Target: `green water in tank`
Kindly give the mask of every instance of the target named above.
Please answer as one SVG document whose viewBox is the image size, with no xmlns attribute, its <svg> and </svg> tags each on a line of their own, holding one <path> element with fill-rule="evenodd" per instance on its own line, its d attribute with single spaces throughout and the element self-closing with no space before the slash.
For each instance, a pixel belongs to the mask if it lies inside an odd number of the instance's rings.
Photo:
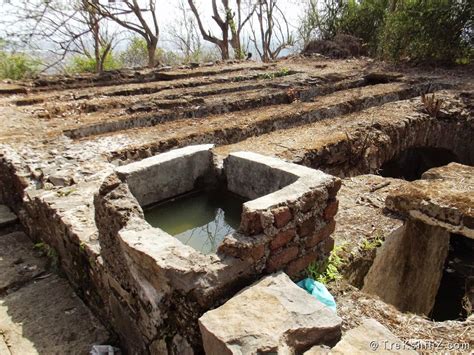
<svg viewBox="0 0 474 355">
<path fill-rule="evenodd" d="M 246 201 L 241 197 L 227 191 L 217 190 L 195 192 L 154 206 L 145 210 L 145 218 L 149 224 L 156 228 L 160 228 L 169 234 L 174 236 L 182 242 L 205 254 L 215 253 L 219 245 L 225 237 L 238 229 L 242 211 L 242 204 Z"/>
</svg>

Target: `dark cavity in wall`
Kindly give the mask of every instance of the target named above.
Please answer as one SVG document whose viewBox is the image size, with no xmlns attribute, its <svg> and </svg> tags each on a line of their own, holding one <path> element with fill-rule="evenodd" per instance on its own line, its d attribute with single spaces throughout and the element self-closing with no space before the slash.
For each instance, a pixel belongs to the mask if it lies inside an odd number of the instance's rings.
<svg viewBox="0 0 474 355">
<path fill-rule="evenodd" d="M 474 240 L 461 235 L 451 234 L 449 253 L 445 264 L 444 271 L 440 286 L 433 309 L 431 313 L 431 318 L 436 321 L 457 320 L 463 320 L 467 318 L 470 304 L 469 299 L 469 291 L 468 287 L 470 279 L 474 278 L 474 260 L 472 256 L 474 253 Z"/>
<path fill-rule="evenodd" d="M 422 174 L 429 169 L 446 165 L 452 162 L 462 163 L 452 151 L 443 148 L 423 147 L 415 147 L 407 149 L 391 160 L 386 162 L 381 166 L 380 175 L 384 177 L 388 177 L 404 179 L 408 181 L 413 181 L 421 178 Z"/>
</svg>

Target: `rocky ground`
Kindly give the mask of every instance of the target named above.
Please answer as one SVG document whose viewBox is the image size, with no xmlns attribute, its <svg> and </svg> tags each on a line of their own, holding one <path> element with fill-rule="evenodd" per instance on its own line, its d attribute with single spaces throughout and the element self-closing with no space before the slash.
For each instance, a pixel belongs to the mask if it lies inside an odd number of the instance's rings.
<svg viewBox="0 0 474 355">
<path fill-rule="evenodd" d="M 18 224 L 17 218 L 4 205 L 0 205 L 0 353 L 5 355 L 12 354 L 58 354 L 75 353 L 87 354 L 95 344 L 107 344 L 111 339 L 108 332 L 79 298 L 71 287 L 66 279 L 58 274 L 57 266 L 54 253 L 44 244 L 34 245 Z"/>
<path fill-rule="evenodd" d="M 425 317 L 404 313 L 359 290 L 381 242 L 404 223 L 404 216 L 385 210 L 386 195 L 408 184 L 405 180 L 381 176 L 384 164 L 409 148 L 424 146 L 448 149 L 458 157 L 459 163 L 472 165 L 474 158 L 473 136 L 474 74 L 472 68 L 432 69 L 397 68 L 365 59 L 334 60 L 295 57 L 268 64 L 242 63 L 183 68 L 130 71 L 74 77 L 48 78 L 26 83 L 4 83 L 0 85 L 0 110 L 2 117 L 0 156 L 19 179 L 11 185 L 26 187 L 27 195 L 20 197 L 8 192 L 9 186 L 3 186 L 3 195 L 11 196 L 3 201 L 20 213 L 22 222 L 37 233 L 31 233 L 33 240 L 46 239 L 34 227 L 35 219 L 63 219 L 67 231 L 65 245 L 75 245 L 87 259 L 101 260 L 93 216 L 93 195 L 103 178 L 117 166 L 175 148 L 198 143 L 215 143 L 214 152 L 221 158 L 234 151 L 249 150 L 322 170 L 343 178 L 334 240 L 343 249 L 345 281 L 332 284 L 331 289 L 336 296 L 345 332 L 360 324 L 363 316 L 375 318 L 403 340 L 423 338 L 473 342 L 473 318 L 463 321 L 434 322 Z M 4 304 L 10 330 L 15 333 L 19 318 L 34 328 L 39 319 L 26 315 L 13 315 L 19 298 L 27 303 L 22 309 L 32 309 L 31 293 L 47 289 L 56 290 L 53 295 L 72 295 L 65 280 L 43 270 L 44 259 L 37 259 L 26 236 L 20 232 L 0 237 L 5 254 L 13 257 L 4 261 L 13 266 L 17 260 L 39 260 L 35 270 L 18 276 L 14 268 L 5 268 L 1 289 L 5 289 Z M 107 335 L 98 324 L 97 330 L 61 332 L 53 343 L 84 349 L 95 341 L 104 341 Z M 441 111 L 429 115 L 419 95 L 434 91 L 436 99 L 442 100 Z M 78 298 L 54 300 L 58 307 L 50 311 L 47 305 L 37 308 L 50 314 L 76 309 Z M 71 273 L 78 267 L 65 261 L 66 246 L 54 246 L 58 250 L 60 267 Z M 41 335 L 23 330 L 24 337 L 41 349 L 48 345 Z M 24 340 L 12 340 L 5 330 L 4 339 L 11 351 Z M 71 313 L 90 323 L 83 310 Z M 83 328 L 81 320 L 73 320 L 78 330 Z M 17 291 L 9 293 L 13 284 L 22 286 Z M 82 297 L 92 297 L 83 290 L 78 290 Z M 42 227 L 45 234 L 57 231 Z M 82 286 L 72 283 L 76 291 Z"/>
</svg>

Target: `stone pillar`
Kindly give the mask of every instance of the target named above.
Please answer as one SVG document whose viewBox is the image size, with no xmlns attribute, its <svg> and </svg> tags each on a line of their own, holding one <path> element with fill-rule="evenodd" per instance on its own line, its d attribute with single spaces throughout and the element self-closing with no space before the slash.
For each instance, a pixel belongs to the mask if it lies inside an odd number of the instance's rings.
<svg viewBox="0 0 474 355">
<path fill-rule="evenodd" d="M 416 220 L 409 219 L 407 223 L 388 237 L 378 252 L 373 264 L 365 279 L 363 291 L 368 293 L 377 295 L 384 301 L 393 305 L 403 312 L 412 312 L 418 314 L 428 315 L 433 308 L 443 273 L 443 268 L 448 254 L 450 235 L 447 231 L 440 227 L 428 225 Z"/>
</svg>

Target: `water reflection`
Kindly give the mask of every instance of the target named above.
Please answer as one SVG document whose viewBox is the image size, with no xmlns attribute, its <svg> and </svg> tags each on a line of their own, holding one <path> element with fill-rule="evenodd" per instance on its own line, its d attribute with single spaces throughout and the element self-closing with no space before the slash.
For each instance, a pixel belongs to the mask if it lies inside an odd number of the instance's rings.
<svg viewBox="0 0 474 355">
<path fill-rule="evenodd" d="M 182 242 L 206 254 L 214 253 L 224 237 L 235 231 L 239 226 L 242 209 L 242 203 L 245 202 L 242 198 L 226 191 L 214 190 L 216 191 L 204 191 L 191 194 L 159 205 L 145 211 L 145 219 L 153 226 L 161 229 L 177 238 Z"/>
</svg>

